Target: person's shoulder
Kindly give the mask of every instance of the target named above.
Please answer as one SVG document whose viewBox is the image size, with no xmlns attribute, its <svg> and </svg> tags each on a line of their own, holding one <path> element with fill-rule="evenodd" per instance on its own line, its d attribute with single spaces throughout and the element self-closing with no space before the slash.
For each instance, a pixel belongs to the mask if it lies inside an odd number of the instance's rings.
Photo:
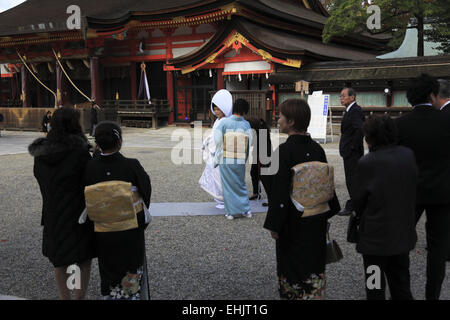
<svg viewBox="0 0 450 320">
<path fill-rule="evenodd" d="M 129 165 L 136 168 L 137 166 L 137 168 L 142 167 L 142 166 L 139 160 L 135 158 L 131 158 L 123 157 L 123 161 L 124 161 Z"/>
</svg>

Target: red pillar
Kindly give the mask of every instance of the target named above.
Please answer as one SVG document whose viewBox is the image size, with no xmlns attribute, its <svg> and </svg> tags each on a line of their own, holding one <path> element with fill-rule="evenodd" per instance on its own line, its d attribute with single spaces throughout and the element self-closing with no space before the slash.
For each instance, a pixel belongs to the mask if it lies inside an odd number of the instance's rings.
<svg viewBox="0 0 450 320">
<path fill-rule="evenodd" d="M 136 62 L 131 62 L 130 68 L 130 72 L 131 90 L 131 98 L 134 102 L 137 98 L 137 73 L 136 71 L 137 67 Z"/>
<path fill-rule="evenodd" d="M 22 99 L 23 105 L 21 105 L 25 108 L 27 108 L 31 107 L 30 102 L 29 92 L 27 72 L 26 68 L 23 64 L 21 67 L 21 74 L 22 94 Z"/>
<path fill-rule="evenodd" d="M 3 101 L 3 82 L 1 74 L 2 69 L 0 66 L 0 107 L 2 107 Z"/>
<path fill-rule="evenodd" d="M 56 74 L 57 92 L 57 107 L 63 106 L 61 105 L 63 104 L 62 97 L 62 88 L 63 74 L 61 69 L 58 63 L 56 63 Z"/>
<path fill-rule="evenodd" d="M 276 116 L 276 108 L 277 110 L 276 105 L 276 87 L 275 85 L 271 85 L 272 94 L 273 106 L 274 106 L 273 111 L 273 116 Z"/>
<path fill-rule="evenodd" d="M 224 79 L 223 74 L 223 70 L 225 69 L 220 68 L 218 69 L 217 70 L 217 90 L 225 89 Z"/>
<path fill-rule="evenodd" d="M 103 97 L 101 87 L 101 83 L 99 75 L 99 61 L 98 57 L 92 57 L 90 60 L 90 65 L 91 87 L 91 99 L 95 100 L 96 103 L 101 104 L 103 101 Z"/>
<path fill-rule="evenodd" d="M 170 107 L 172 111 L 169 118 L 169 124 L 172 124 L 174 121 L 174 95 L 173 78 L 173 74 L 171 71 L 167 71 L 167 96 L 169 103 Z"/>
</svg>

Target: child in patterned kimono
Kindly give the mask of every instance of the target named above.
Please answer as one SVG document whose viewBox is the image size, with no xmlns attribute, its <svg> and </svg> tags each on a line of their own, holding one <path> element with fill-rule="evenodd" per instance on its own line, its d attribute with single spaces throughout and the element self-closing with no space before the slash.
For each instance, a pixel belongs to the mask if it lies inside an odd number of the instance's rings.
<svg viewBox="0 0 450 320">
<path fill-rule="evenodd" d="M 200 186 L 208 193 L 213 196 L 217 204 L 216 208 L 220 209 L 224 209 L 224 205 L 222 191 L 222 186 L 220 172 L 220 168 L 214 168 L 214 158 L 216 150 L 213 133 L 223 119 L 230 116 L 232 112 L 232 96 L 230 92 L 226 90 L 219 90 L 214 96 L 211 103 L 211 110 L 217 119 L 214 123 L 211 133 L 203 142 L 203 159 L 205 160 L 206 164 L 204 171 L 199 181 Z"/>
<path fill-rule="evenodd" d="M 124 231 L 100 232 L 95 232 L 95 241 L 98 254 L 98 260 L 101 282 L 101 292 L 105 299 L 110 300 L 120 299 L 135 300 L 149 300 L 149 295 L 144 231 L 148 225 L 149 219 L 143 210 L 137 213 L 137 223 L 138 227 Z M 116 123 L 104 121 L 97 126 L 95 132 L 96 142 L 102 153 L 96 158 L 88 162 L 85 173 L 85 184 L 89 186 L 108 181 L 119 181 L 128 182 L 135 186 L 146 207 L 150 207 L 151 189 L 151 183 L 148 175 L 137 159 L 130 159 L 125 157 L 119 152 L 122 145 L 122 133 L 120 128 Z"/>
<path fill-rule="evenodd" d="M 249 112 L 249 106 L 248 102 L 242 99 L 237 99 L 233 106 L 233 115 L 226 119 L 222 120 L 214 131 L 214 139 L 216 144 L 215 167 L 219 166 L 220 170 L 223 190 L 223 194 L 225 206 L 226 218 L 232 220 L 237 216 L 252 217 L 251 209 L 245 179 L 245 172 L 246 164 L 249 154 L 249 147 L 252 143 L 252 134 L 250 124 L 242 117 Z"/>
</svg>

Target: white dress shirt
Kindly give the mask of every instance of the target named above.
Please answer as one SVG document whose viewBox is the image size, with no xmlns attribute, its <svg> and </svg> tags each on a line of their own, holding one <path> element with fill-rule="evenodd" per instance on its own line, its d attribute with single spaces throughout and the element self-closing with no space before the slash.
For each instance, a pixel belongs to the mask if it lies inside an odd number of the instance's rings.
<svg viewBox="0 0 450 320">
<path fill-rule="evenodd" d="M 446 106 L 450 104 L 450 101 L 446 102 L 440 109 L 441 110 L 443 110 Z"/>
<path fill-rule="evenodd" d="M 347 108 L 346 112 L 348 113 L 351 107 L 355 104 L 356 104 L 356 101 L 355 101 L 351 103 Z"/>
</svg>

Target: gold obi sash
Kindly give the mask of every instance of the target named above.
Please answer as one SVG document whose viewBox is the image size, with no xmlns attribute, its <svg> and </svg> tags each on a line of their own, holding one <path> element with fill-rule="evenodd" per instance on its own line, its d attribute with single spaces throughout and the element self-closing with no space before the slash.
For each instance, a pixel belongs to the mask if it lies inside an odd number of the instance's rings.
<svg viewBox="0 0 450 320">
<path fill-rule="evenodd" d="M 85 187 L 85 195 L 87 214 L 95 226 L 95 232 L 110 232 L 123 231 L 138 228 L 137 213 L 143 210 L 143 203 L 137 191 L 133 191 L 132 183 L 121 181 L 108 181 Z"/>
<path fill-rule="evenodd" d="M 249 143 L 249 136 L 242 132 L 228 132 L 224 135 L 223 152 L 223 157 L 227 158 L 236 159 L 246 159 L 247 154 L 247 150 Z"/>
<path fill-rule="evenodd" d="M 302 218 L 316 215 L 324 213 L 330 210 L 328 203 L 334 196 L 334 168 L 326 163 L 318 162 L 314 161 L 299 164 L 290 169 L 293 171 L 291 199 L 296 208 L 303 213 Z"/>
</svg>

